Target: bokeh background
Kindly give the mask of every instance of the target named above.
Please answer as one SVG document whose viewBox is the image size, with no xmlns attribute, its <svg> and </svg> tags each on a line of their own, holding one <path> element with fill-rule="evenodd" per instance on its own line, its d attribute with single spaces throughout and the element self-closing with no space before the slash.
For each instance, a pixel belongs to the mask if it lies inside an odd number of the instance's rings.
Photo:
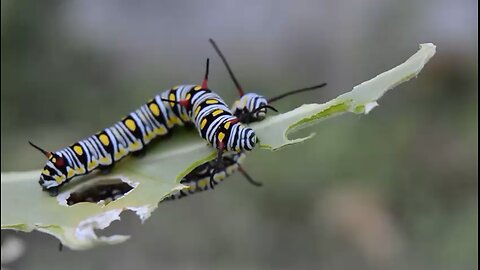
<svg viewBox="0 0 480 270">
<path fill-rule="evenodd" d="M 42 167 L 44 162 L 26 142 L 31 139 L 48 149 L 57 149 L 109 125 L 160 91 L 181 83 L 200 83 L 206 56 L 211 58 L 210 86 L 231 103 L 236 98 L 236 93 L 226 71 L 207 41 L 213 37 L 225 53 L 244 88 L 270 96 L 278 92 L 327 81 L 329 85 L 324 90 L 292 97 L 275 105 L 284 112 L 303 103 L 326 101 L 404 61 L 417 50 L 419 43 L 432 42 L 437 45 L 437 54 L 416 79 L 403 84 L 380 100 L 381 105 L 366 116 L 347 115 L 327 121 L 312 128 L 318 135 L 308 142 L 276 152 L 254 151 L 245 162 L 249 173 L 265 185 L 256 189 L 236 174 L 212 192 L 205 192 L 174 203 L 162 204 L 143 226 L 132 212 L 122 215 L 122 222 L 114 222 L 108 233 L 132 234 L 131 241 L 115 246 L 106 246 L 83 252 L 57 251 L 58 240 L 37 232 L 28 234 L 2 231 L 2 240 L 13 234 L 25 242 L 26 250 L 22 257 L 6 266 L 12 269 L 368 269 L 478 269 L 478 150 L 478 27 L 477 0 L 342 1 L 326 0 L 276 1 L 231 1 L 217 0 L 195 1 L 25 1 L 1 0 L 1 171 L 28 170 Z"/>
</svg>

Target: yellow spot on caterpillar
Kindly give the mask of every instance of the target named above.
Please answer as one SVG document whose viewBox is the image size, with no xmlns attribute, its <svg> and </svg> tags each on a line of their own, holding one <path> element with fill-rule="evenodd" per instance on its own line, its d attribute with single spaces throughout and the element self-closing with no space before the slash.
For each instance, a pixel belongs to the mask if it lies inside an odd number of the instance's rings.
<svg viewBox="0 0 480 270">
<path fill-rule="evenodd" d="M 218 103 L 218 101 L 214 99 L 210 99 L 205 102 L 208 104 L 214 104 Z"/>
<path fill-rule="evenodd" d="M 195 86 L 194 89 L 195 90 L 197 91 L 202 89 L 202 87 L 200 86 Z"/>
<path fill-rule="evenodd" d="M 203 119 L 201 123 L 201 124 L 200 128 L 203 129 L 204 129 L 204 128 L 207 123 L 207 119 Z"/>
<path fill-rule="evenodd" d="M 198 182 L 198 187 L 202 189 L 204 189 L 207 184 L 207 179 L 203 179 L 199 181 Z"/>
<path fill-rule="evenodd" d="M 119 160 L 120 159 L 124 156 L 122 152 L 120 151 L 115 153 L 115 158 L 114 156 L 115 160 Z"/>
<path fill-rule="evenodd" d="M 189 92 L 186 96 L 186 98 L 188 101 L 191 97 L 191 95 Z"/>
<path fill-rule="evenodd" d="M 146 143 L 150 141 L 152 137 L 151 135 L 147 133 L 147 135 L 146 133 L 143 137 L 144 142 Z"/>
<path fill-rule="evenodd" d="M 56 182 L 60 184 L 60 182 L 61 184 L 63 180 L 62 177 L 58 176 L 55 176 L 54 178 Z"/>
<path fill-rule="evenodd" d="M 76 173 L 79 174 L 84 174 L 85 172 L 85 171 L 84 167 L 80 167 L 76 168 Z"/>
<path fill-rule="evenodd" d="M 74 176 L 74 170 L 73 170 L 69 168 L 67 174 L 67 178 L 70 178 Z"/>
<path fill-rule="evenodd" d="M 136 129 L 136 125 L 135 123 L 132 119 L 128 119 L 124 122 L 125 124 L 129 130 L 134 131 Z"/>
<path fill-rule="evenodd" d="M 170 93 L 169 96 L 169 100 L 174 101 L 176 100 L 175 95 L 176 94 Z"/>
<path fill-rule="evenodd" d="M 157 129 L 155 131 L 156 134 L 163 135 L 167 133 L 167 129 L 163 126 L 162 126 Z"/>
<path fill-rule="evenodd" d="M 95 168 L 98 164 L 96 161 L 92 161 L 88 163 L 88 170 L 91 170 Z"/>
<path fill-rule="evenodd" d="M 158 105 L 154 103 L 151 103 L 149 106 L 150 111 L 155 115 L 153 116 L 158 116 L 160 115 L 160 111 Z"/>
<path fill-rule="evenodd" d="M 189 185 L 188 188 L 189 191 L 194 191 L 195 189 L 195 185 Z"/>
<path fill-rule="evenodd" d="M 138 142 L 131 143 L 129 146 L 129 150 L 132 151 L 140 150 L 142 147 L 142 145 L 137 141 Z"/>
<path fill-rule="evenodd" d="M 102 133 L 99 137 L 99 139 L 103 145 L 108 146 L 110 142 L 109 143 L 109 139 L 107 135 L 103 134 Z"/>
<path fill-rule="evenodd" d="M 52 158 L 51 162 L 52 161 L 54 163 L 56 163 L 56 158 Z"/>
<path fill-rule="evenodd" d="M 218 134 L 218 139 L 221 143 L 225 137 L 225 133 L 221 132 Z"/>
<path fill-rule="evenodd" d="M 50 175 L 50 174 L 49 170 L 45 170 L 47 169 L 43 170 L 42 174 L 43 173 L 45 175 Z"/>
<path fill-rule="evenodd" d="M 231 125 L 230 121 L 227 121 L 224 126 L 225 129 L 229 129 L 230 125 Z"/>
<path fill-rule="evenodd" d="M 187 114 L 183 113 L 181 115 L 181 119 L 186 122 L 190 121 L 189 120 L 189 118 Z"/>
<path fill-rule="evenodd" d="M 121 147 L 117 150 L 119 151 L 115 153 L 115 159 L 118 160 L 120 159 L 127 154 L 127 151 L 122 147 Z"/>
<path fill-rule="evenodd" d="M 104 165 L 110 165 L 111 163 L 111 158 L 109 157 L 101 157 L 99 160 L 100 163 Z"/>
<path fill-rule="evenodd" d="M 223 113 L 223 110 L 219 110 L 221 109 L 215 111 L 211 114 L 214 116 L 218 116 L 216 115 Z"/>
<path fill-rule="evenodd" d="M 83 155 L 83 151 L 82 147 L 78 146 L 80 145 L 75 145 L 73 148 L 73 149 L 79 156 Z"/>
<path fill-rule="evenodd" d="M 171 118 L 173 124 L 180 124 L 183 122 L 177 117 L 175 116 Z"/>
<path fill-rule="evenodd" d="M 195 112 L 195 116 L 198 115 L 201 109 L 200 105 L 199 107 L 196 108 Z"/>
</svg>

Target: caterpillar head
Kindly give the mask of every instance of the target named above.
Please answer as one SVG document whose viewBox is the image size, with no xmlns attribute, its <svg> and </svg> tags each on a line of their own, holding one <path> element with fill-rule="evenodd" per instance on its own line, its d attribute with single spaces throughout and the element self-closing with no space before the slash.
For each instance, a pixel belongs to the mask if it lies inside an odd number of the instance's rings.
<svg viewBox="0 0 480 270">
<path fill-rule="evenodd" d="M 252 146 L 250 150 L 252 150 L 256 145 L 258 141 L 258 139 L 255 133 L 253 131 L 252 133 L 248 138 L 249 141 L 247 142 Z"/>
<path fill-rule="evenodd" d="M 38 182 L 42 186 L 43 190 L 50 191 L 51 195 L 56 195 L 57 190 L 60 185 L 66 181 L 66 174 L 67 162 L 64 157 L 54 152 L 48 152 L 44 150 L 30 142 L 28 143 L 41 152 L 48 159 L 44 168 L 41 174 Z"/>
<path fill-rule="evenodd" d="M 248 115 L 247 119 L 245 119 L 245 122 L 252 122 L 259 121 L 263 120 L 266 116 L 267 110 L 266 106 L 268 105 L 268 100 L 264 96 L 254 93 L 247 93 L 242 96 L 239 100 L 235 101 L 232 107 L 233 114 L 237 117 L 241 117 L 244 115 Z"/>
<path fill-rule="evenodd" d="M 258 141 L 258 139 L 253 129 L 249 128 L 245 128 L 245 133 L 244 131 L 245 136 L 242 137 L 244 138 L 239 139 L 242 141 L 240 142 L 242 150 L 250 151 L 254 149 Z"/>
</svg>

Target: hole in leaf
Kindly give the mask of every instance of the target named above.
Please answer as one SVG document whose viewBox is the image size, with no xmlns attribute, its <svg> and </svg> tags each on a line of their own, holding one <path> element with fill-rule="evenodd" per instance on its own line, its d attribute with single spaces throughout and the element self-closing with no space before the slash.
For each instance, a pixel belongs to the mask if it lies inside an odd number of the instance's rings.
<svg viewBox="0 0 480 270">
<path fill-rule="evenodd" d="M 92 185 L 88 185 L 73 192 L 69 196 L 66 201 L 69 206 L 82 202 L 86 202 L 97 203 L 103 201 L 105 205 L 122 197 L 128 192 L 135 187 L 125 182 L 120 179 L 109 179 L 107 180 L 103 180 Z"/>
</svg>

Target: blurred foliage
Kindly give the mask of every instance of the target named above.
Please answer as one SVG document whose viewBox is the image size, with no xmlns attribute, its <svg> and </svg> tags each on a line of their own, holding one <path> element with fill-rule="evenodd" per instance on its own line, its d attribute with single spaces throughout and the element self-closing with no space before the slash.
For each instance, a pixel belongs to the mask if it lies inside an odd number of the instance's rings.
<svg viewBox="0 0 480 270">
<path fill-rule="evenodd" d="M 233 12 L 239 4 L 214 2 L 203 5 L 190 3 L 133 5 L 125 3 L 78 1 L 74 4 L 58 1 L 2 1 L 1 36 L 1 171 L 32 169 L 42 166 L 43 160 L 25 144 L 29 138 L 49 149 L 57 149 L 112 123 L 160 90 L 181 83 L 194 83 L 201 77 L 204 58 L 213 55 L 206 39 L 213 36 L 224 50 L 245 87 L 259 89 L 268 96 L 279 90 L 325 81 L 329 83 L 328 91 L 295 97 L 278 105 L 283 110 L 311 100 L 323 101 L 392 66 L 411 54 L 420 42 L 435 42 L 439 51 L 418 79 L 403 85 L 382 101 L 383 106 L 364 117 L 346 117 L 324 123 L 313 142 L 280 151 L 275 155 L 258 151 L 249 156 L 246 166 L 251 175 L 266 184 L 260 190 L 250 186 L 239 176 L 234 176 L 216 190 L 160 207 L 163 212 L 141 226 L 133 214 L 122 215 L 125 221 L 111 229 L 117 233 L 131 232 L 134 238 L 126 244 L 79 253 L 67 251 L 58 254 L 56 241 L 51 237 L 39 234 L 18 234 L 27 244 L 25 255 L 10 265 L 9 269 L 150 269 L 154 268 L 211 269 L 325 268 L 330 269 L 478 269 L 478 66 L 477 1 L 464 0 L 459 3 L 423 1 L 369 3 L 347 6 L 331 1 L 319 2 L 301 1 L 293 8 L 281 0 L 277 7 L 243 3 L 246 14 Z M 229 102 L 235 98 L 232 85 L 218 60 L 212 67 L 212 83 Z M 379 50 L 387 43 L 397 54 Z M 12 233 L 2 231 L 2 239 Z"/>
</svg>

